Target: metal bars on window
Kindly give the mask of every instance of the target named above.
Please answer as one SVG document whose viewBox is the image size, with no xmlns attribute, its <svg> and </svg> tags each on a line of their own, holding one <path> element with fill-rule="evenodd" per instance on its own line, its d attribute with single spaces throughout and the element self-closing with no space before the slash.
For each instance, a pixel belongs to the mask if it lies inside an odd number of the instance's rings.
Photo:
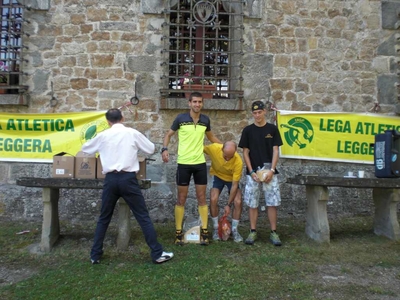
<svg viewBox="0 0 400 300">
<path fill-rule="evenodd" d="M 19 4 L 17 0 L 0 0 L 1 24 L 0 49 L 0 93 L 19 93 L 19 89 L 23 88 L 21 85 L 21 77 L 23 73 L 22 69 L 23 43 L 22 35 L 29 35 L 23 32 L 23 24 L 29 21 L 24 20 L 24 5 Z"/>
<path fill-rule="evenodd" d="M 191 92 L 197 90 L 201 92 L 207 92 L 209 98 L 229 98 L 242 97 L 242 77 L 243 35 L 244 28 L 243 23 L 243 0 L 165 0 L 163 31 L 163 79 L 168 88 L 160 90 L 165 97 L 184 97 L 184 92 Z"/>
</svg>

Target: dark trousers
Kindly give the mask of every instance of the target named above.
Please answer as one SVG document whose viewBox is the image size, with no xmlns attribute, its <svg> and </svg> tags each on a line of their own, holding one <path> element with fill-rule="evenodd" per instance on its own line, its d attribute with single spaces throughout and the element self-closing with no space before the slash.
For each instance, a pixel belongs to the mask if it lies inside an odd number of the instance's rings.
<svg viewBox="0 0 400 300">
<path fill-rule="evenodd" d="M 162 246 L 157 240 L 157 235 L 152 222 L 150 218 L 146 204 L 136 178 L 136 172 L 130 173 L 110 173 L 106 174 L 103 188 L 101 213 L 97 223 L 94 240 L 94 243 L 91 252 L 91 259 L 99 260 L 103 253 L 103 242 L 114 211 L 115 205 L 120 197 L 124 199 L 135 217 L 142 230 L 147 244 L 151 251 L 151 257 L 153 261 L 159 258 L 162 254 L 163 250 Z"/>
</svg>

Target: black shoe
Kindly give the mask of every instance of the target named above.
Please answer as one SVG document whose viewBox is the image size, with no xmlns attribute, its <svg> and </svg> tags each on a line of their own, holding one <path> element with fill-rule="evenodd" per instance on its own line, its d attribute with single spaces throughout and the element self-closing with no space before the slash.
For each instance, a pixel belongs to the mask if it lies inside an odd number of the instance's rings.
<svg viewBox="0 0 400 300">
<path fill-rule="evenodd" d="M 174 241 L 175 245 L 182 245 L 180 246 L 184 245 L 183 236 L 182 230 L 177 231 L 179 230 L 176 231 L 175 243 Z"/>
<path fill-rule="evenodd" d="M 206 229 L 201 229 L 200 239 L 200 243 L 201 245 L 205 245 L 205 246 L 209 245 L 208 232 L 208 230 Z"/>
<path fill-rule="evenodd" d="M 91 259 L 91 263 L 94 265 L 95 264 L 100 264 L 100 260 L 97 260 Z"/>
</svg>

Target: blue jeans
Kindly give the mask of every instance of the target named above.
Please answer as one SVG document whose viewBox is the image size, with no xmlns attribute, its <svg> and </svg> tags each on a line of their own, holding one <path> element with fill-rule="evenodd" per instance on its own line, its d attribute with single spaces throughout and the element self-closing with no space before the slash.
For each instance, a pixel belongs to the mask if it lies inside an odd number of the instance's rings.
<svg viewBox="0 0 400 300">
<path fill-rule="evenodd" d="M 131 210 L 142 230 L 147 244 L 151 251 L 151 257 L 154 262 L 156 260 L 162 255 L 163 249 L 162 245 L 157 240 L 157 235 L 152 222 L 150 218 L 146 204 L 138 183 L 135 172 L 129 173 L 108 173 L 105 178 L 102 195 L 102 202 L 101 213 L 97 223 L 94 240 L 94 243 L 91 252 L 91 259 L 95 260 L 99 260 L 103 253 L 103 242 L 114 211 L 115 205 L 120 197 L 124 199 Z"/>
</svg>

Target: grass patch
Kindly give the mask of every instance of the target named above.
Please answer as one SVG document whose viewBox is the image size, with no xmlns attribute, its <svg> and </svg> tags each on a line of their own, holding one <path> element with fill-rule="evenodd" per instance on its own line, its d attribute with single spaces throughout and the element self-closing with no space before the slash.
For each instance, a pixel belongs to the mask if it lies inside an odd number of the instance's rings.
<svg viewBox="0 0 400 300">
<path fill-rule="evenodd" d="M 207 247 L 191 244 L 180 247 L 173 245 L 174 224 L 156 224 L 159 239 L 167 251 L 174 251 L 174 260 L 161 265 L 151 263 L 149 252 L 141 232 L 135 223 L 129 251 L 117 251 L 115 244 L 116 228 L 110 227 L 105 243 L 105 254 L 100 265 L 90 265 L 89 253 L 93 237 L 95 224 L 84 226 L 61 224 L 62 236 L 50 254 L 32 254 L 27 250 L 31 244 L 40 243 L 40 223 L 2 222 L 0 234 L 0 299 L 180 299 L 367 299 L 382 296 L 392 297 L 400 294 L 400 243 L 372 234 L 372 217 L 359 217 L 330 220 L 332 240 L 330 244 L 319 244 L 307 238 L 304 232 L 305 225 L 303 220 L 293 219 L 281 219 L 278 228 L 283 243 L 283 247 L 274 247 L 268 240 L 268 227 L 264 219 L 259 221 L 259 238 L 253 247 L 232 241 L 212 243 Z M 26 274 L 26 278 L 11 280 L 7 274 Z M 247 233 L 248 225 L 242 223 L 239 230 L 244 237 Z M 15 234 L 27 229 L 31 232 L 19 235 Z"/>
</svg>

